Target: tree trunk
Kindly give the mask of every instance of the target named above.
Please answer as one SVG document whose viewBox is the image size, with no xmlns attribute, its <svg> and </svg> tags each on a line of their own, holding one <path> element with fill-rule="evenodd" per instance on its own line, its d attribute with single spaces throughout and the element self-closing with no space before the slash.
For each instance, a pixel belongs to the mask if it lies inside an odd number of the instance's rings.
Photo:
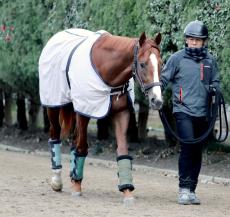
<svg viewBox="0 0 230 217">
<path fill-rule="evenodd" d="M 5 91 L 5 105 L 4 109 L 5 121 L 6 126 L 11 126 L 13 125 L 12 110 L 13 101 L 12 98 L 12 94 L 10 93 L 6 93 Z"/>
<path fill-rule="evenodd" d="M 2 127 L 3 126 L 4 112 L 3 95 L 3 92 L 1 88 L 0 90 L 0 127 Z"/>
<path fill-rule="evenodd" d="M 149 112 L 149 107 L 144 104 L 139 103 L 138 121 L 138 136 L 141 141 L 145 141 L 145 140 L 147 136 L 147 132 L 146 127 L 147 129 L 147 124 Z"/>
<path fill-rule="evenodd" d="M 17 121 L 19 129 L 23 130 L 27 130 L 28 129 L 28 125 L 26 116 L 26 112 L 25 99 L 23 96 L 18 95 L 17 98 Z"/>
<path fill-rule="evenodd" d="M 30 129 L 36 129 L 37 127 L 37 122 L 39 113 L 40 105 L 36 103 L 35 103 L 32 101 L 30 101 L 29 116 L 29 125 Z"/>
</svg>

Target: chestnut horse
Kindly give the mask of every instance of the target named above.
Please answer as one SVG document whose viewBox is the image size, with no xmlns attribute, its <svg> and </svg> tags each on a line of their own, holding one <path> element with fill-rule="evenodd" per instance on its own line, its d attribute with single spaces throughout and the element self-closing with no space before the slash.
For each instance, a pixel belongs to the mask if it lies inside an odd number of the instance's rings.
<svg viewBox="0 0 230 217">
<path fill-rule="evenodd" d="M 129 119 L 129 115 L 128 106 L 133 106 L 133 79 L 140 87 L 142 91 L 149 99 L 149 103 L 153 109 L 160 109 L 162 105 L 162 101 L 161 90 L 159 80 L 161 60 L 159 45 L 161 41 L 161 33 L 157 34 L 154 39 L 147 38 L 145 33 L 141 34 L 140 38 L 133 38 L 117 36 L 111 34 L 105 31 L 100 31 L 95 33 L 87 30 L 77 29 L 70 29 L 55 34 L 48 42 L 44 48 L 39 60 L 39 82 L 41 103 L 47 108 L 48 117 L 50 122 L 50 138 L 48 142 L 51 148 L 51 158 L 53 174 L 51 185 L 54 191 L 58 191 L 62 190 L 61 168 L 62 170 L 61 157 L 61 141 L 62 135 L 68 134 L 71 127 L 75 124 L 74 139 L 71 147 L 70 162 L 70 176 L 72 184 L 73 195 L 78 196 L 82 194 L 81 184 L 83 179 L 83 175 L 84 163 L 88 152 L 87 133 L 87 128 L 90 118 L 101 118 L 110 113 L 113 117 L 117 145 L 118 185 L 119 190 L 123 193 L 124 201 L 132 201 L 134 187 L 132 179 L 132 158 L 128 152 L 128 147 L 126 135 Z M 101 95 L 94 89 L 97 84 L 100 93 L 105 93 L 105 95 Z M 84 45 L 88 39 L 90 45 Z M 97 80 L 91 80 L 96 74 Z M 95 98 L 94 102 L 90 102 L 90 98 Z M 95 70 L 89 73 L 91 67 Z"/>
</svg>

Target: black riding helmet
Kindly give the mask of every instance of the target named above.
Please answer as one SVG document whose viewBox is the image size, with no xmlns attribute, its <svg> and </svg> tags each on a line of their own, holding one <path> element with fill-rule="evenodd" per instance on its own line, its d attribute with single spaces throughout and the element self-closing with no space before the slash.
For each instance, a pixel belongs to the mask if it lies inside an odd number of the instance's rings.
<svg viewBox="0 0 230 217">
<path fill-rule="evenodd" d="M 207 39 L 208 37 L 208 30 L 206 26 L 203 22 L 196 20 L 191 22 L 185 27 L 184 34 L 185 37 L 191 37 L 196 38 Z"/>
</svg>

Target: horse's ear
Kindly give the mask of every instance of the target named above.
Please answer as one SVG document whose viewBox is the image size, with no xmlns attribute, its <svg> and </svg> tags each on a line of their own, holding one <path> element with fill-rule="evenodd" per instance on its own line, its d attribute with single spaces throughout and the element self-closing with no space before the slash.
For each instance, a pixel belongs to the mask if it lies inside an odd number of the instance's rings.
<svg viewBox="0 0 230 217">
<path fill-rule="evenodd" d="M 146 35 L 145 32 L 142 32 L 141 37 L 140 35 L 139 42 L 139 43 L 141 47 L 144 43 L 146 39 Z"/>
<path fill-rule="evenodd" d="M 154 40 L 158 46 L 159 45 L 160 45 L 162 38 L 162 37 L 161 33 L 157 33 L 157 34 L 154 39 Z"/>
</svg>

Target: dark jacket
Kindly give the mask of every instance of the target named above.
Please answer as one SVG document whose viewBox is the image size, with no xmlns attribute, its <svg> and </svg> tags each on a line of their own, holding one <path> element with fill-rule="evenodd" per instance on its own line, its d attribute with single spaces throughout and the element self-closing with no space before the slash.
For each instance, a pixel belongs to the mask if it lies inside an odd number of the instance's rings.
<svg viewBox="0 0 230 217">
<path fill-rule="evenodd" d="M 206 116 L 207 112 L 208 104 L 208 98 L 209 84 L 219 89 L 219 79 L 216 62 L 213 56 L 209 52 L 205 58 L 198 62 L 194 60 L 188 55 L 185 53 L 185 49 L 182 49 L 171 56 L 167 62 L 161 73 L 160 82 L 161 80 L 163 91 L 170 81 L 172 82 L 173 102 L 173 113 L 178 112 L 183 112 L 192 116 L 200 117 L 202 116 Z"/>
</svg>

